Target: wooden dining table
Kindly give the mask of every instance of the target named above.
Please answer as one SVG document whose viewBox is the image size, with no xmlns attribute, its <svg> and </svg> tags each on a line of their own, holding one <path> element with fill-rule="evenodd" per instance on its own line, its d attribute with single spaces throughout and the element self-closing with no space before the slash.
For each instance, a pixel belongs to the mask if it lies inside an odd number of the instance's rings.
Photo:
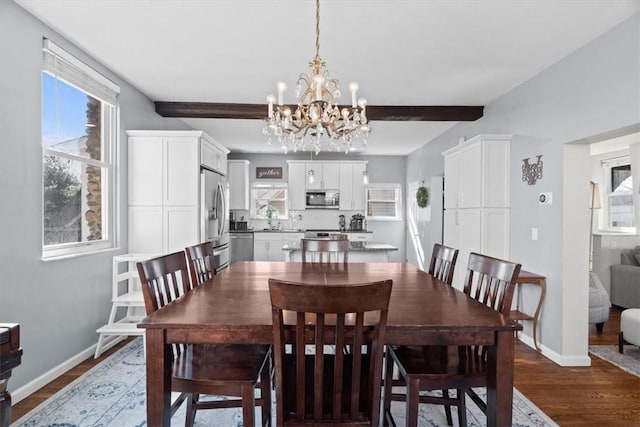
<svg viewBox="0 0 640 427">
<path fill-rule="evenodd" d="M 171 343 L 227 343 L 272 344 L 272 318 L 268 282 L 269 278 L 316 285 L 339 284 L 354 284 L 389 279 L 393 281 L 388 315 L 385 345 L 489 345 L 488 356 L 487 425 L 511 426 L 512 417 L 515 332 L 522 328 L 519 324 L 440 281 L 409 263 L 354 263 L 335 265 L 305 264 L 293 262 L 237 262 L 185 295 L 146 317 L 137 327 L 146 328 L 147 424 L 151 426 L 170 426 Z"/>
</svg>

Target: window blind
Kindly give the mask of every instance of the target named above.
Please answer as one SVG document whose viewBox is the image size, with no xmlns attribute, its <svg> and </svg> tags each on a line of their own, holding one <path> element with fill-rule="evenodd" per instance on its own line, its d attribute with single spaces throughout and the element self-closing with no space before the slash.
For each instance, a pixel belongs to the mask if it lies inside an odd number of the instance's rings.
<svg viewBox="0 0 640 427">
<path fill-rule="evenodd" d="M 54 43 L 47 39 L 43 40 L 43 69 L 58 78 L 72 85 L 94 97 L 115 106 L 117 102 L 117 98 L 120 92 L 119 86 L 113 82 L 89 67 L 76 58 L 65 51 Z"/>
</svg>

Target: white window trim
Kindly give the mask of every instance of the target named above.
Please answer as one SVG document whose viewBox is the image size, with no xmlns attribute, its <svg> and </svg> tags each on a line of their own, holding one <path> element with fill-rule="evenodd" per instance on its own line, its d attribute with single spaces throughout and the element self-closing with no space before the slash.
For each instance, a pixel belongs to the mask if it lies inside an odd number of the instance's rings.
<svg viewBox="0 0 640 427">
<path fill-rule="evenodd" d="M 638 229 L 637 224 L 632 227 L 616 227 L 609 225 L 609 202 L 608 204 L 609 195 L 613 190 L 611 187 L 611 168 L 618 166 L 629 165 L 631 161 L 630 155 L 625 155 L 623 156 L 601 160 L 601 164 L 603 177 L 603 189 L 601 205 L 602 207 L 602 215 L 600 221 L 602 231 L 607 231 L 632 234 L 635 234 L 637 229 Z"/>
<path fill-rule="evenodd" d="M 102 179 L 102 194 L 107 206 L 103 228 L 103 240 L 76 242 L 45 246 L 42 240 L 42 261 L 50 261 L 103 252 L 118 249 L 119 222 L 118 175 L 118 148 L 120 144 L 119 130 L 120 126 L 120 113 L 118 99 L 120 87 L 49 40 L 43 39 L 43 71 L 59 78 L 74 87 L 110 105 L 112 108 L 103 109 L 103 116 L 102 139 L 104 143 L 104 160 L 100 161 L 44 147 L 42 153 L 42 160 L 47 155 L 52 155 L 63 158 L 97 166 L 105 169 L 107 176 Z M 66 80 L 63 70 L 61 75 L 57 75 L 56 71 L 61 71 L 51 66 L 52 55 L 55 61 L 66 62 L 67 66 L 75 67 L 80 73 L 89 78 L 84 84 Z M 44 238 L 44 221 L 41 220 L 41 238 Z M 42 201 L 41 216 L 44 212 L 44 192 Z M 104 86 L 104 90 L 99 90 L 100 85 Z M 41 191 L 45 188 L 42 180 Z M 96 84 L 92 85 L 91 78 Z M 41 173 L 41 179 L 45 178 Z"/>
<path fill-rule="evenodd" d="M 365 216 L 367 220 L 376 221 L 401 221 L 403 218 L 402 186 L 401 184 L 389 183 L 377 183 L 373 184 L 368 184 L 367 188 L 365 189 L 366 193 L 365 208 Z M 391 189 L 395 190 L 396 196 L 395 202 L 396 208 L 396 216 L 372 216 L 368 215 L 369 193 L 369 189 L 377 189 L 375 188 L 386 189 Z"/>
<path fill-rule="evenodd" d="M 287 183 L 274 183 L 268 184 L 252 183 L 250 191 L 251 191 L 250 198 L 251 205 L 250 208 L 250 215 L 251 219 L 260 220 L 268 220 L 267 218 L 257 217 L 256 210 L 256 205 L 255 190 L 262 189 L 283 189 L 285 192 L 285 198 L 284 202 L 285 215 L 274 220 L 285 220 L 289 219 L 290 214 L 289 203 L 289 191 Z"/>
</svg>

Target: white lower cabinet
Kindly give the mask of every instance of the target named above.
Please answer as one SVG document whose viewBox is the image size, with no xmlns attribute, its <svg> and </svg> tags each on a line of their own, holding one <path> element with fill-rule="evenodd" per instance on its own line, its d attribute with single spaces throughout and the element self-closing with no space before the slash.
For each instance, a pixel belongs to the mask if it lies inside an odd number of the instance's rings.
<svg viewBox="0 0 640 427">
<path fill-rule="evenodd" d="M 289 233 L 266 232 L 262 233 L 254 233 L 254 261 L 285 261 L 285 252 L 282 250 L 284 245 L 294 246 L 298 247 L 300 244 L 300 240 L 304 237 L 304 233 Z"/>
<path fill-rule="evenodd" d="M 197 206 L 171 206 L 167 207 L 157 206 L 134 206 L 129 208 L 129 249 L 130 253 L 170 253 L 182 250 L 186 247 L 199 243 L 199 214 Z"/>
<path fill-rule="evenodd" d="M 446 209 L 444 216 L 444 244 L 460 250 L 456 265 L 453 284 L 461 288 L 465 277 L 469 253 L 474 252 L 507 260 L 509 256 L 509 228 L 510 210 L 503 208 L 479 208 L 477 209 Z"/>
</svg>

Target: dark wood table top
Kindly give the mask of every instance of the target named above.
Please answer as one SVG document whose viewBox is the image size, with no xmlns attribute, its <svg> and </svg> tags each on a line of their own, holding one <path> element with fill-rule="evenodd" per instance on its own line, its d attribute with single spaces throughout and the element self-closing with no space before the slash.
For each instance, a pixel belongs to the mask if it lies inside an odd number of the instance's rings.
<svg viewBox="0 0 640 427">
<path fill-rule="evenodd" d="M 189 334 L 188 341 L 201 342 L 198 331 L 206 328 L 209 334 L 219 332 L 219 341 L 246 343 L 272 343 L 271 307 L 268 286 L 268 278 L 308 283 L 320 286 L 327 284 L 354 284 L 387 279 L 394 280 L 388 315 L 386 342 L 390 344 L 420 344 L 423 338 L 428 342 L 441 341 L 436 337 L 442 334 L 444 342 L 452 344 L 466 344 L 472 335 L 476 344 L 479 335 L 486 335 L 486 340 L 492 339 L 492 333 L 501 330 L 520 330 L 521 326 L 498 313 L 471 299 L 461 292 L 443 283 L 408 263 L 351 263 L 346 266 L 333 266 L 287 262 L 237 262 L 198 288 L 169 305 L 145 318 L 138 327 L 167 329 L 176 336 L 168 336 L 167 341 L 185 341 L 185 333 Z"/>
</svg>

